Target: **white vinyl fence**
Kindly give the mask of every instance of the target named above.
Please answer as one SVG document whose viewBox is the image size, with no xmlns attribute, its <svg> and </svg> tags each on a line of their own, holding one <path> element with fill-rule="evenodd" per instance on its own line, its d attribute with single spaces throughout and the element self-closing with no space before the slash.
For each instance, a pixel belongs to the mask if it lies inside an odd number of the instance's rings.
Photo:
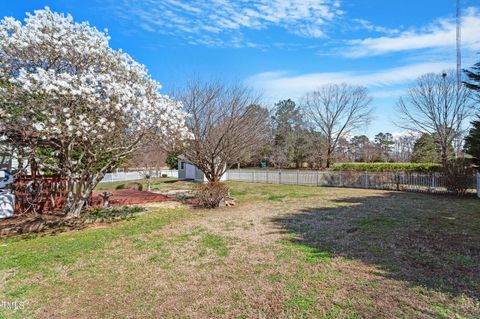
<svg viewBox="0 0 480 319">
<path fill-rule="evenodd" d="M 446 185 L 445 177 L 438 173 L 426 174 L 416 173 L 362 172 L 336 171 L 321 171 L 285 170 L 264 170 L 235 169 L 227 171 L 227 180 L 258 183 L 277 184 L 288 184 L 318 186 L 345 187 L 408 191 L 416 192 L 439 193 L 448 193 Z M 135 172 L 125 172 L 107 173 L 101 183 L 107 182 L 139 180 L 144 178 L 144 172 L 133 171 Z M 470 193 L 476 193 L 480 196 L 480 173 L 471 177 L 471 182 Z M 159 170 L 153 174 L 153 177 L 160 177 L 164 175 L 171 178 L 178 178 L 178 170 Z"/>
<path fill-rule="evenodd" d="M 477 173 L 477 197 L 479 197 L 480 199 L 480 173 Z"/>
<path fill-rule="evenodd" d="M 129 181 L 143 179 L 145 178 L 145 172 L 133 171 L 131 172 L 123 172 L 107 173 L 100 183 L 110 182 L 123 181 Z M 178 178 L 178 170 L 168 170 L 159 170 L 152 173 L 152 177 L 161 177 L 165 175 L 172 178 Z"/>
<path fill-rule="evenodd" d="M 376 189 L 436 193 L 448 193 L 446 185 L 446 178 L 438 173 L 425 174 L 419 173 L 411 173 L 403 172 L 399 173 L 387 172 L 362 172 L 340 171 L 328 171 L 330 172 L 318 171 L 286 170 L 228 170 L 227 180 L 259 183 L 304 185 L 321 186 L 344 187 Z M 471 181 L 471 193 L 476 192 L 477 178 L 472 174 Z"/>
</svg>

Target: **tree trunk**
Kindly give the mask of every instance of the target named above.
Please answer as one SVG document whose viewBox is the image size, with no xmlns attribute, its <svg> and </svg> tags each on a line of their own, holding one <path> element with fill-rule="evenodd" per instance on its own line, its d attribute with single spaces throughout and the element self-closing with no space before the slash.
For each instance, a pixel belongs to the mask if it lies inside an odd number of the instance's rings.
<svg viewBox="0 0 480 319">
<path fill-rule="evenodd" d="M 90 197 L 91 194 L 96 186 L 100 180 L 104 177 L 106 169 L 100 171 L 92 180 L 86 182 L 85 189 L 82 195 L 78 198 L 74 198 L 74 201 L 69 205 L 65 208 L 67 218 L 71 218 L 80 216 L 82 210 L 85 205 Z"/>
<path fill-rule="evenodd" d="M 150 174 L 147 178 L 147 191 L 151 191 L 151 177 Z"/>
<path fill-rule="evenodd" d="M 69 213 L 67 213 L 67 218 L 79 217 L 84 206 L 86 202 L 83 198 L 81 200 L 77 201 L 71 209 Z"/>
<path fill-rule="evenodd" d="M 448 150 L 448 145 L 444 145 L 447 143 L 442 143 L 441 148 L 441 161 L 443 166 L 445 167 L 447 165 L 448 161 L 448 155 L 449 148 Z"/>
<path fill-rule="evenodd" d="M 329 149 L 327 152 L 326 164 L 326 168 L 330 168 L 332 163 L 330 162 L 332 162 L 331 159 L 331 153 L 332 153 Z"/>
</svg>

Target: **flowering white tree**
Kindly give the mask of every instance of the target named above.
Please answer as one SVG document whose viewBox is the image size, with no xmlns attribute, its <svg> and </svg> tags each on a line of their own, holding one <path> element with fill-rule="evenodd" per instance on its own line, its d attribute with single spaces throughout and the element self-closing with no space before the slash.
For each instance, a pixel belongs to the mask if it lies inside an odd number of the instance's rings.
<svg viewBox="0 0 480 319">
<path fill-rule="evenodd" d="M 186 132 L 184 124 L 185 115 L 180 104 L 159 93 L 159 84 L 151 79 L 144 66 L 136 62 L 128 54 L 109 48 L 107 32 L 101 32 L 87 23 L 75 23 L 72 17 L 52 12 L 48 7 L 28 15 L 24 24 L 10 17 L 4 18 L 0 24 L 0 116 L 1 130 L 11 143 L 16 144 L 27 153 L 30 160 L 35 160 L 41 169 L 65 175 L 67 179 L 68 201 L 65 209 L 68 216 L 78 216 L 94 188 L 107 172 L 118 165 L 134 152 L 147 137 L 177 138 Z"/>
</svg>

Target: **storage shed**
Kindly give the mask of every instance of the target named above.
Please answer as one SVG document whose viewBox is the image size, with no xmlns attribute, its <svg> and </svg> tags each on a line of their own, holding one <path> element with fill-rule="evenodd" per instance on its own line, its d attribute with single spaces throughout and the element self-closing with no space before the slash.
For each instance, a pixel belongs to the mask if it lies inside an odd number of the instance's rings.
<svg viewBox="0 0 480 319">
<path fill-rule="evenodd" d="M 179 157 L 178 155 L 178 179 L 181 180 L 192 180 L 200 182 L 207 182 L 207 180 L 204 173 L 195 165 L 186 159 L 184 156 L 180 155 Z M 225 174 L 221 177 L 221 181 L 225 181 L 226 179 L 226 174 Z"/>
</svg>

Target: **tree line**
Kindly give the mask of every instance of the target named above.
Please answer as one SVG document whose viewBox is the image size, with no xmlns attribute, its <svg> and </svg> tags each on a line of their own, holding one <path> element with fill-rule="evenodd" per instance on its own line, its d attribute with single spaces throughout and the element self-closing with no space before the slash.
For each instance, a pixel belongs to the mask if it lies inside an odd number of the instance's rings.
<svg viewBox="0 0 480 319">
<path fill-rule="evenodd" d="M 190 116 L 186 122 L 192 137 L 188 146 L 175 152 L 185 154 L 187 159 L 201 168 L 209 179 L 217 180 L 228 167 L 257 167 L 262 164 L 277 168 L 306 168 L 319 169 L 330 168 L 335 162 L 423 162 L 447 164 L 457 158 L 471 157 L 475 162 L 480 156 L 479 150 L 480 120 L 472 122 L 472 128 L 466 137 L 466 126 L 478 108 L 479 63 L 470 70 L 465 71 L 469 82 L 457 83 L 455 71 L 422 75 L 397 102 L 398 121 L 394 124 L 408 133 L 396 137 L 389 132 L 380 132 L 371 139 L 365 135 L 354 135 L 372 121 L 371 97 L 365 87 L 342 84 L 328 84 L 308 93 L 296 102 L 291 99 L 281 100 L 271 109 L 259 104 L 260 98 L 244 87 L 213 83 L 192 82 L 174 97 L 183 103 Z"/>
</svg>

